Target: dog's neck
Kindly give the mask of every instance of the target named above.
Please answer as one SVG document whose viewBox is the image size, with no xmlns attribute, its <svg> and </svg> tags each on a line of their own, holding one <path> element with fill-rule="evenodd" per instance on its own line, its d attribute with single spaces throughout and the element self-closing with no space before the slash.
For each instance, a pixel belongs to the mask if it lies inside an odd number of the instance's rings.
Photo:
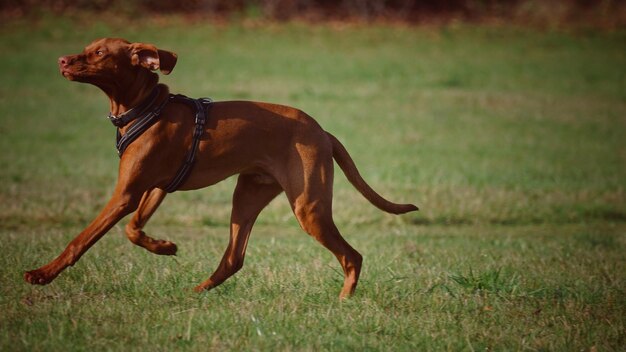
<svg viewBox="0 0 626 352">
<path fill-rule="evenodd" d="M 116 86 L 100 87 L 107 95 L 110 101 L 110 110 L 111 114 L 118 116 L 124 113 L 140 104 L 150 95 L 158 83 L 158 75 L 147 70 L 140 70 L 138 75 L 129 81 L 117 82 Z"/>
</svg>

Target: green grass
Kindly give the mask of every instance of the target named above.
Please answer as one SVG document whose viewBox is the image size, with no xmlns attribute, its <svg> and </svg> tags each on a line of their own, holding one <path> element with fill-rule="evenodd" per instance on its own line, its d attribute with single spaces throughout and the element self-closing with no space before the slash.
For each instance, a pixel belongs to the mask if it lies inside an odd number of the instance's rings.
<svg viewBox="0 0 626 352">
<path fill-rule="evenodd" d="M 575 34 L 536 31 L 511 27 L 459 26 L 424 28 L 306 25 L 291 24 L 262 26 L 189 24 L 176 17 L 126 25 L 119 20 L 45 18 L 36 22 L 11 21 L 0 26 L 0 267 L 0 351 L 75 350 L 401 350 L 622 350 L 626 342 L 626 57 L 624 32 Z M 343 276 L 334 257 L 299 229 L 283 196 L 272 202 L 261 215 L 251 237 L 244 269 L 217 289 L 198 296 L 190 289 L 212 273 L 227 243 L 232 178 L 206 190 L 170 194 L 146 229 L 155 237 L 172 240 L 180 246 L 177 258 L 154 256 L 125 240 L 122 220 L 75 265 L 44 288 L 23 283 L 22 272 L 48 263 L 98 213 L 115 185 L 118 159 L 114 149 L 114 130 L 105 117 L 109 105 L 99 89 L 66 81 L 57 72 L 56 57 L 77 52 L 94 37 L 119 36 L 152 43 L 180 54 L 173 75 L 161 77 L 175 92 L 218 99 L 254 99 L 301 107 L 345 143 L 368 182 L 389 199 L 419 204 L 421 212 L 395 218 L 371 207 L 337 171 L 335 183 L 335 219 L 345 238 L 364 255 L 364 271 L 355 297 L 342 303 L 337 299 Z"/>
</svg>

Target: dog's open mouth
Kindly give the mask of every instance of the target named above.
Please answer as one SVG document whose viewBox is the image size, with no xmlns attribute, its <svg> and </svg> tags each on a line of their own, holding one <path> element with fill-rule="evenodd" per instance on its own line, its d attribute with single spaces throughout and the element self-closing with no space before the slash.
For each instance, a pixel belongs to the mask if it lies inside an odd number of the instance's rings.
<svg viewBox="0 0 626 352">
<path fill-rule="evenodd" d="M 62 76 L 69 80 L 73 80 L 74 76 L 70 71 L 65 69 L 61 69 L 61 72 Z"/>
</svg>

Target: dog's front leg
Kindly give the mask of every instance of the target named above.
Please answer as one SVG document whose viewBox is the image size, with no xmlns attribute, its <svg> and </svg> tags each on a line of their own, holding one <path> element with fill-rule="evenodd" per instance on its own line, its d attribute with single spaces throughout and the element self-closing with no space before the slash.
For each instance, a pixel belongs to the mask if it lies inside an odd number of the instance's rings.
<svg viewBox="0 0 626 352">
<path fill-rule="evenodd" d="M 32 284 L 44 285 L 49 283 L 57 277 L 61 271 L 77 262 L 80 257 L 122 218 L 136 209 L 142 196 L 143 192 L 138 192 L 118 183 L 113 196 L 105 207 L 92 223 L 73 240 L 68 245 L 64 251 L 56 258 L 46 265 L 38 269 L 26 272 L 24 276 L 25 280 Z"/>
<path fill-rule="evenodd" d="M 147 235 L 142 229 L 161 203 L 167 194 L 167 192 L 158 188 L 154 188 L 145 192 L 143 196 L 136 212 L 125 228 L 128 239 L 133 243 L 148 250 L 153 253 L 161 255 L 175 255 L 177 251 L 177 247 L 175 243 L 164 240 L 155 239 Z"/>
</svg>

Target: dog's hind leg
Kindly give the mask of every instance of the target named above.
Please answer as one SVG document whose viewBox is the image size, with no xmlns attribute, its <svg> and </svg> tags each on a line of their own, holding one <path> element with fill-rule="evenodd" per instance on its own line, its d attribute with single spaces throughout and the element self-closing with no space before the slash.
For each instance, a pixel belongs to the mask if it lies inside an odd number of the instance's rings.
<svg viewBox="0 0 626 352">
<path fill-rule="evenodd" d="M 236 188 L 234 192 L 231 219 L 230 239 L 227 248 L 219 265 L 211 277 L 203 282 L 194 289 L 197 293 L 217 286 L 234 274 L 243 266 L 245 254 L 249 237 L 254 223 L 261 210 L 273 199 L 283 191 L 280 186 L 270 175 L 248 174 L 241 174 L 238 179 Z"/>
<path fill-rule="evenodd" d="M 362 255 L 351 247 L 342 236 L 336 226 L 332 217 L 333 175 L 333 162 L 331 154 L 328 150 L 312 148 L 302 145 L 298 147 L 299 156 L 292 161 L 286 186 L 285 191 L 290 202 L 294 213 L 302 229 L 333 253 L 341 265 L 344 272 L 344 284 L 339 296 L 341 300 L 350 296 L 355 292 L 361 269 L 362 261 Z"/>
<path fill-rule="evenodd" d="M 351 296 L 355 291 L 361 270 L 362 260 L 360 253 L 350 246 L 341 235 L 333 221 L 329 204 L 324 204 L 315 199 L 307 199 L 304 197 L 299 197 L 293 204 L 295 214 L 301 226 L 306 232 L 317 240 L 321 244 L 333 253 L 341 265 L 344 272 L 344 284 L 339 297 L 342 299 Z"/>
<path fill-rule="evenodd" d="M 150 218 L 164 199 L 167 193 L 163 190 L 158 188 L 154 188 L 145 192 L 142 197 L 141 201 L 134 215 L 125 228 L 128 239 L 133 243 L 153 253 L 161 255 L 175 255 L 177 250 L 176 244 L 169 241 L 154 239 L 147 235 L 142 230 Z"/>
</svg>

